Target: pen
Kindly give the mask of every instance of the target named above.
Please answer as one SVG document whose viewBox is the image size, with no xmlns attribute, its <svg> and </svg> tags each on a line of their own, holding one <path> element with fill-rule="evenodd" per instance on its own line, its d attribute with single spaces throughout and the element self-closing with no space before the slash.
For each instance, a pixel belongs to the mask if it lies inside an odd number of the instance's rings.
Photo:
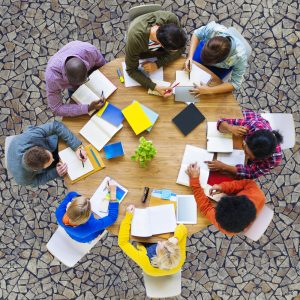
<svg viewBox="0 0 300 300">
<path fill-rule="evenodd" d="M 82 153 L 80 149 L 80 158 L 83 159 L 84 159 L 84 155 L 83 157 Z M 84 169 L 84 162 L 82 160 L 82 165 Z"/>
<path fill-rule="evenodd" d="M 117 72 L 119 79 L 121 83 L 124 83 L 124 78 L 122 74 L 120 69 L 118 68 L 117 67 Z"/>
<path fill-rule="evenodd" d="M 167 92 L 171 92 L 173 88 L 174 88 L 180 84 L 180 82 L 179 82 L 173 86 L 171 86 L 169 90 L 168 88 L 164 93 L 164 96 Z"/>
<path fill-rule="evenodd" d="M 189 74 L 188 75 L 190 81 L 191 66 L 190 61 L 189 59 L 188 65 L 189 73 L 188 71 Z"/>
</svg>

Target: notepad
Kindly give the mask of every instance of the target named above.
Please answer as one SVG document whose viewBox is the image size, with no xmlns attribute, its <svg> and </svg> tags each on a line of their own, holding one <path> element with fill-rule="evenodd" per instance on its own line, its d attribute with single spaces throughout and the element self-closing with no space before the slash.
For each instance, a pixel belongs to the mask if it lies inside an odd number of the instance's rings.
<svg viewBox="0 0 300 300">
<path fill-rule="evenodd" d="M 172 119 L 173 122 L 178 128 L 185 136 L 188 134 L 202 122 L 206 119 L 193 103 L 191 103 L 185 108 L 176 116 Z"/>
<path fill-rule="evenodd" d="M 97 115 L 115 126 L 119 126 L 122 122 L 124 118 L 124 117 L 121 110 L 119 108 L 108 102 L 106 102 L 105 106 L 100 109 L 97 113 Z"/>
<path fill-rule="evenodd" d="M 101 118 L 96 115 L 94 115 L 84 126 L 80 131 L 80 134 L 87 140 L 99 151 L 100 151 L 109 140 L 124 126 L 121 124 L 117 127 L 111 124 L 105 120 Z"/>
<path fill-rule="evenodd" d="M 135 209 L 131 225 L 131 235 L 135 236 L 144 237 L 149 237 L 153 235 L 171 232 L 174 232 L 176 227 L 176 219 L 175 212 L 173 204 L 162 205 L 149 207 L 145 209 L 135 208 Z"/>
<path fill-rule="evenodd" d="M 184 185 L 189 186 L 189 178 L 187 174 L 185 172 L 188 166 L 192 163 L 193 163 L 197 162 L 199 167 L 200 167 L 200 182 L 202 186 L 206 186 L 209 174 L 209 169 L 207 165 L 204 161 L 211 161 L 213 158 L 213 153 L 209 153 L 207 150 L 197 147 L 190 145 L 186 145 L 185 150 L 182 161 L 178 176 L 176 183 Z"/>
<path fill-rule="evenodd" d="M 69 147 L 59 152 L 59 156 L 62 162 L 67 164 L 68 170 L 68 175 L 72 181 L 77 179 L 94 170 L 94 168 L 89 158 L 84 162 L 84 166 L 82 165 L 82 161 L 78 158 L 75 152 Z"/>
<path fill-rule="evenodd" d="M 177 223 L 180 224 L 180 223 L 185 224 L 197 224 L 197 204 L 193 195 L 177 195 L 177 209 L 176 213 L 177 217 Z"/>
<path fill-rule="evenodd" d="M 229 165 L 235 165 L 240 164 L 244 165 L 245 161 L 245 155 L 244 150 L 237 150 L 235 149 L 231 152 L 233 153 L 218 153 L 217 156 L 217 160 Z"/>
<path fill-rule="evenodd" d="M 105 75 L 98 70 L 96 70 L 90 75 L 89 76 L 89 80 L 85 83 L 80 86 L 72 95 L 72 99 L 78 103 L 81 104 L 88 104 L 88 105 L 94 101 L 99 100 L 101 97 L 103 91 L 103 93 L 105 98 L 108 98 L 117 88 Z M 92 111 L 88 113 L 91 115 Z"/>
<path fill-rule="evenodd" d="M 155 61 L 154 58 L 151 58 L 147 59 L 139 60 L 139 64 L 140 62 L 138 69 L 142 72 L 148 77 L 152 80 L 164 81 L 163 80 L 163 67 L 161 67 L 157 70 L 155 72 L 149 73 L 145 72 L 142 66 L 142 63 L 147 60 L 148 61 Z M 124 62 L 122 62 L 123 73 L 124 75 L 125 87 L 127 87 L 142 86 L 138 82 L 131 77 L 129 75 L 126 70 L 126 63 Z"/>
<path fill-rule="evenodd" d="M 121 156 L 125 155 L 124 154 L 124 150 L 121 142 L 117 142 L 115 143 L 114 143 L 104 146 L 104 148 L 103 148 L 105 153 L 106 159 L 109 159 Z"/>
<path fill-rule="evenodd" d="M 193 86 L 194 83 L 198 85 L 200 85 L 200 83 L 207 84 L 211 79 L 212 78 L 210 74 L 206 72 L 199 67 L 193 63 L 192 63 L 191 67 L 190 78 L 189 80 L 189 73 L 186 71 L 176 71 L 176 82 L 180 82 L 179 86 Z"/>
<path fill-rule="evenodd" d="M 154 125 L 154 124 L 157 120 L 159 115 L 155 112 L 146 106 L 140 103 L 141 106 L 144 112 L 145 112 L 149 119 L 152 124 Z M 146 129 L 149 133 L 153 127 L 154 126 L 152 126 L 147 129 Z M 134 102 L 136 102 L 135 100 Z"/>
<path fill-rule="evenodd" d="M 226 133 L 222 133 L 217 130 L 217 122 L 207 122 L 207 151 L 212 152 L 225 153 L 234 151 L 233 150 L 233 143 L 232 134 Z"/>
<path fill-rule="evenodd" d="M 152 126 L 153 124 L 150 120 L 145 112 L 139 102 L 135 101 L 124 109 L 123 108 L 122 112 L 130 126 L 131 126 L 136 135 L 137 135 Z"/>
<path fill-rule="evenodd" d="M 93 195 L 90 199 L 91 205 L 91 210 L 95 213 L 101 217 L 104 217 L 108 215 L 108 209 L 110 197 L 107 186 L 107 183 L 111 178 L 107 176 L 104 179 Z M 116 199 L 117 199 L 120 204 L 124 198 L 128 194 L 128 190 L 117 182 L 116 183 L 117 187 L 116 188 Z"/>
</svg>

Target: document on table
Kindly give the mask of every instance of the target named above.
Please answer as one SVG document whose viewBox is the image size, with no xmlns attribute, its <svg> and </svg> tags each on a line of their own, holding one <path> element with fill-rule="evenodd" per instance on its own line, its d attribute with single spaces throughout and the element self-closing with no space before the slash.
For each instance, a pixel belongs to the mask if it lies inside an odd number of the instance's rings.
<svg viewBox="0 0 300 300">
<path fill-rule="evenodd" d="M 244 165 L 245 161 L 245 155 L 244 150 L 237 150 L 235 149 L 231 152 L 233 153 L 218 153 L 217 156 L 217 160 L 229 165 L 235 165 L 240 164 Z"/>
</svg>

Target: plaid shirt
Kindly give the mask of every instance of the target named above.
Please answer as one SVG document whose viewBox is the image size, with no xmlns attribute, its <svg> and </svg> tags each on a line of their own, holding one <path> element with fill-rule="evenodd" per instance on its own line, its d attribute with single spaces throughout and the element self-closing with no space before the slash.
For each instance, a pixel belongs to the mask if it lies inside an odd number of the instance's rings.
<svg viewBox="0 0 300 300">
<path fill-rule="evenodd" d="M 270 170 L 279 165 L 282 159 L 282 151 L 279 143 L 276 147 L 275 152 L 270 157 L 263 159 L 258 159 L 250 160 L 249 158 L 245 166 L 240 164 L 236 165 L 237 171 L 237 176 L 250 179 L 255 178 L 267 174 Z M 231 125 L 244 126 L 248 128 L 248 132 L 245 138 L 253 134 L 255 131 L 263 129 L 269 130 L 271 131 L 272 129 L 268 121 L 261 117 L 261 115 L 250 110 L 244 110 L 243 113 L 244 119 L 227 119 L 225 118 L 218 120 L 217 126 L 218 130 L 220 125 L 224 121 Z"/>
</svg>

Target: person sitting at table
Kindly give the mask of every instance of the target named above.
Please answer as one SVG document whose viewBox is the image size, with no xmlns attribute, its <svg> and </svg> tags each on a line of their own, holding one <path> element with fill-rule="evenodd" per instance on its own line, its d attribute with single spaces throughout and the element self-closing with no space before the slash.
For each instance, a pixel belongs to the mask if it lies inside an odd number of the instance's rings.
<svg viewBox="0 0 300 300">
<path fill-rule="evenodd" d="M 254 181 L 248 179 L 231 181 L 213 185 L 210 190 L 210 194 L 213 195 L 220 193 L 224 193 L 228 196 L 223 196 L 214 208 L 204 191 L 199 182 L 200 170 L 197 163 L 188 165 L 186 172 L 190 179 L 190 186 L 192 190 L 200 212 L 209 219 L 211 223 L 215 225 L 220 231 L 227 235 L 232 236 L 245 230 L 255 220 L 257 213 L 261 211 L 265 203 L 265 196 L 261 190 Z"/>
<path fill-rule="evenodd" d="M 252 179 L 269 173 L 271 169 L 279 165 L 282 159 L 282 152 L 280 144 L 283 142 L 283 136 L 277 131 L 273 131 L 268 121 L 261 117 L 261 115 L 251 110 L 244 110 L 243 113 L 244 119 L 228 119 L 224 118 L 219 120 L 217 124 L 218 130 L 223 133 L 231 133 L 235 136 L 244 136 L 243 147 L 245 154 L 246 161 L 245 165 L 239 164 L 235 166 L 228 165 L 217 160 L 207 162 L 209 169 L 213 171 L 224 171 L 235 175 L 240 178 L 245 178 Z"/>
<path fill-rule="evenodd" d="M 29 126 L 25 132 L 14 137 L 8 148 L 7 159 L 7 168 L 12 174 L 16 182 L 21 185 L 28 186 L 26 185 L 37 186 L 42 185 L 55 178 L 64 176 L 67 172 L 67 164 L 59 162 L 58 149 L 58 140 L 61 139 L 76 152 L 78 159 L 85 161 L 87 158 L 85 150 L 81 149 L 82 143 L 70 130 L 61 123 L 55 120 L 54 122 L 48 123 L 38 126 Z"/>
<path fill-rule="evenodd" d="M 188 70 L 193 60 L 205 66 L 222 79 L 232 71 L 230 82 L 225 82 L 219 85 L 211 87 L 206 85 L 196 86 L 191 93 L 199 96 L 205 94 L 227 93 L 239 89 L 243 81 L 245 72 L 248 65 L 247 61 L 248 59 L 245 47 L 243 43 L 238 36 L 228 32 L 228 28 L 213 21 L 206 25 L 195 30 L 191 40 L 190 49 L 185 65 L 185 69 Z"/>
<path fill-rule="evenodd" d="M 165 11 L 157 11 L 139 16 L 132 21 L 127 32 L 125 52 L 126 71 L 128 72 L 129 76 L 148 89 L 155 90 L 164 97 L 170 96 L 172 92 L 163 87 L 156 84 L 139 69 L 139 59 L 154 57 L 158 57 L 157 61 L 147 61 L 143 63 L 143 70 L 149 73 L 156 71 L 159 68 L 180 57 L 184 51 L 187 39 L 183 29 L 180 28 L 180 23 L 176 15 L 171 12 Z"/>
<path fill-rule="evenodd" d="M 46 87 L 46 91 L 49 107 L 56 116 L 77 116 L 85 114 L 95 109 L 100 109 L 104 103 L 104 99 L 100 99 L 89 104 L 64 104 L 62 98 L 62 93 L 64 89 L 68 89 L 69 93 L 69 96 L 82 84 L 89 80 L 88 75 L 106 63 L 106 62 L 99 50 L 94 46 L 89 43 L 80 41 L 72 41 L 60 49 L 48 62 L 45 74 Z"/>
<path fill-rule="evenodd" d="M 56 212 L 57 223 L 62 227 L 71 238 L 82 243 L 89 243 L 102 233 L 104 229 L 113 224 L 117 220 L 118 216 L 119 203 L 116 199 L 116 181 L 110 180 L 108 185 L 109 189 L 110 201 L 108 208 L 108 216 L 99 219 L 95 218 L 91 210 L 91 204 L 89 198 L 82 196 L 75 192 L 69 192 L 57 209 Z"/>
<path fill-rule="evenodd" d="M 175 230 L 174 236 L 165 241 L 161 241 L 153 244 L 138 244 L 137 247 L 133 246 L 129 241 L 131 224 L 134 212 L 134 205 L 128 205 L 126 215 L 121 224 L 118 239 L 118 244 L 123 251 L 138 265 L 142 268 L 143 272 L 151 276 L 164 276 L 177 273 L 181 268 L 184 263 L 186 255 L 186 250 L 187 228 L 182 224 L 178 225 Z"/>
</svg>

